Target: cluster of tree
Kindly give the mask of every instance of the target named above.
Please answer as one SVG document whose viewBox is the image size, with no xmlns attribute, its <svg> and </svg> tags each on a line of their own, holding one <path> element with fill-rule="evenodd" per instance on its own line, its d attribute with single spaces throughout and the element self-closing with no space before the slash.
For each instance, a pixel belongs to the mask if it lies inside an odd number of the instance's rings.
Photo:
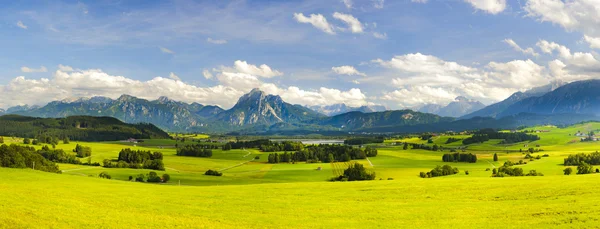
<svg viewBox="0 0 600 229">
<path fill-rule="evenodd" d="M 14 144 L 9 145 L 2 144 L 0 147 L 0 167 L 19 168 L 32 168 L 36 170 L 44 171 L 48 172 L 61 173 L 58 166 L 53 162 L 45 158 L 32 147 L 14 145 Z"/>
<path fill-rule="evenodd" d="M 459 172 L 458 168 L 453 167 L 449 165 L 446 165 L 442 166 L 437 166 L 429 172 L 420 172 L 420 177 L 423 178 L 429 178 L 443 176 L 453 175 L 458 173 Z"/>
<path fill-rule="evenodd" d="M 74 150 L 72 151 L 76 153 L 77 157 L 83 158 L 84 157 L 90 157 L 92 152 L 92 151 L 91 147 L 88 147 L 77 144 Z"/>
<path fill-rule="evenodd" d="M 431 134 L 423 134 L 418 137 L 422 140 L 428 140 L 432 138 L 434 136 Z"/>
<path fill-rule="evenodd" d="M 304 146 L 303 143 L 299 142 L 289 141 L 278 142 L 274 142 L 268 141 L 271 143 L 259 146 L 259 149 L 264 152 L 270 152 L 289 151 L 299 151 L 303 150 Z"/>
<path fill-rule="evenodd" d="M 425 144 L 411 143 L 405 143 L 405 144 L 403 147 L 404 150 L 406 150 L 410 147 L 409 146 L 413 149 L 421 149 L 425 150 L 434 151 L 444 150 L 444 148 L 443 146 L 439 146 L 436 144 L 433 145 L 433 146 Z"/>
<path fill-rule="evenodd" d="M 377 149 L 369 146 L 362 148 L 358 148 L 345 145 L 339 145 L 321 144 L 319 145 L 315 145 L 307 146 L 304 150 L 291 153 L 285 152 L 283 154 L 274 153 L 269 155 L 268 162 L 271 163 L 310 162 L 321 162 L 328 163 L 336 161 L 343 162 L 352 160 L 365 159 L 368 157 L 373 157 L 377 156 Z"/>
<path fill-rule="evenodd" d="M 585 163 L 591 165 L 600 165 L 600 153 L 598 152 L 594 152 L 589 154 L 582 153 L 571 155 L 564 159 L 564 165 L 567 166 L 572 166 L 579 165 L 583 163 Z"/>
<path fill-rule="evenodd" d="M 37 151 L 38 153 L 44 157 L 44 158 L 53 162 L 59 163 L 76 164 L 81 164 L 81 162 L 75 155 L 66 153 L 64 150 L 60 149 L 51 149 L 50 150 L 48 146 L 43 146 L 42 149 Z"/>
<path fill-rule="evenodd" d="M 103 162 L 103 166 L 107 168 L 127 168 L 140 169 L 165 170 L 163 162 L 163 157 L 162 153 L 158 152 L 145 151 L 141 150 L 132 150 L 128 148 L 120 151 L 118 159 L 116 162 L 106 159 Z"/>
<path fill-rule="evenodd" d="M 498 177 L 519 176 L 543 176 L 543 174 L 534 170 L 530 170 L 529 173 L 525 174 L 522 168 L 516 167 L 515 168 L 508 166 L 503 166 L 498 169 L 499 170 L 494 169 L 493 172 L 493 177 Z"/>
<path fill-rule="evenodd" d="M 447 139 L 446 144 L 451 144 L 449 143 L 457 142 L 462 140 L 461 138 L 457 138 L 451 137 Z"/>
<path fill-rule="evenodd" d="M 359 138 L 353 138 L 344 140 L 344 144 L 353 145 L 359 145 L 377 143 L 382 143 L 384 142 L 384 138 L 382 137 L 361 137 Z"/>
<path fill-rule="evenodd" d="M 113 141 L 131 138 L 142 139 L 160 138 L 164 139 L 169 138 L 168 134 L 152 124 L 145 123 L 135 124 L 126 124 L 114 118 L 108 117 L 74 116 L 63 118 L 37 118 L 14 115 L 6 115 L 0 117 L 0 135 L 21 137 L 25 138 L 34 139 L 39 143 L 45 143 L 49 144 L 56 143 L 58 139 L 66 140 L 64 139 L 83 141 Z"/>
<path fill-rule="evenodd" d="M 210 170 L 210 169 L 206 171 L 205 174 L 205 175 L 214 176 L 222 176 L 222 173 L 218 171 L 214 170 Z"/>
<path fill-rule="evenodd" d="M 155 172 L 152 171 L 147 174 L 148 175 L 140 174 L 135 177 L 135 180 L 137 182 L 145 182 L 145 181 L 149 183 L 167 183 L 170 179 L 170 175 L 168 174 L 163 174 L 162 177 L 160 176 Z M 129 176 L 129 181 L 130 181 L 134 180 L 134 177 L 133 176 Z"/>
<path fill-rule="evenodd" d="M 504 167 L 508 167 L 516 165 L 522 165 L 527 164 L 527 162 L 522 160 L 517 161 L 519 162 L 506 161 L 503 165 Z"/>
<path fill-rule="evenodd" d="M 594 172 L 593 166 L 585 162 L 582 162 L 578 165 L 577 170 L 577 174 L 590 174 Z"/>
<path fill-rule="evenodd" d="M 363 165 L 358 163 L 352 163 L 346 170 L 345 168 L 343 175 L 330 179 L 333 181 L 359 181 L 370 180 L 374 180 L 376 176 L 374 172 L 369 172 L 365 169 Z"/>
<path fill-rule="evenodd" d="M 542 158 L 542 156 L 541 155 L 533 156 L 532 155 L 528 153 L 528 154 L 525 155 L 525 159 L 529 159 L 531 161 L 538 160 Z"/>
<path fill-rule="evenodd" d="M 482 143 L 491 139 L 503 139 L 502 143 L 508 144 L 513 143 L 527 141 L 533 141 L 540 140 L 539 136 L 535 135 L 527 134 L 522 132 L 510 133 L 498 132 L 494 130 L 490 129 L 487 129 L 479 131 L 472 136 L 463 140 L 463 145 L 467 145 L 475 143 Z"/>
<path fill-rule="evenodd" d="M 211 144 L 201 143 L 197 143 L 199 144 L 195 144 L 193 145 L 197 148 L 206 149 L 217 149 L 221 148 L 219 144 Z"/>
<path fill-rule="evenodd" d="M 98 177 L 108 179 L 112 179 L 112 177 L 106 172 L 101 172 L 98 176 Z"/>
<path fill-rule="evenodd" d="M 181 156 L 204 157 L 212 157 L 213 154 L 212 149 L 204 148 L 203 145 L 185 145 L 183 146 L 178 148 L 176 154 L 176 155 Z"/>
<path fill-rule="evenodd" d="M 453 153 L 449 154 L 444 154 L 442 157 L 443 162 L 461 162 L 476 163 L 477 161 L 477 157 L 475 154 L 467 153 Z"/>
<path fill-rule="evenodd" d="M 242 141 L 230 142 L 226 143 L 223 147 L 224 150 L 229 149 L 233 149 L 252 148 L 258 148 L 263 145 L 270 145 L 272 142 L 268 139 L 257 139 L 259 140 L 246 141 Z"/>
</svg>

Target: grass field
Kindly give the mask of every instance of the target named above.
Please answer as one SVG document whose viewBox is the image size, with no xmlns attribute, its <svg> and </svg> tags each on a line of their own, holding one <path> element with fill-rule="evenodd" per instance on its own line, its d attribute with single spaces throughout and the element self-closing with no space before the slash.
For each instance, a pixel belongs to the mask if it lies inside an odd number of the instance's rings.
<svg viewBox="0 0 600 229">
<path fill-rule="evenodd" d="M 449 151 L 404 150 L 392 143 L 396 141 L 427 144 L 426 140 L 415 138 L 389 141 L 374 145 L 379 149 L 377 157 L 356 161 L 377 174 L 377 180 L 368 182 L 325 182 L 347 168 L 348 163 L 322 163 L 266 164 L 268 154 L 255 149 L 226 151 L 214 150 L 212 158 L 179 157 L 175 155 L 174 140 L 150 140 L 136 144 L 125 142 L 74 142 L 55 146 L 69 152 L 78 144 L 92 147 L 92 162 L 116 158 L 122 148 L 131 148 L 163 152 L 166 171 L 159 171 L 171 175 L 171 182 L 159 185 L 127 182 L 128 178 L 151 170 L 122 169 L 60 164 L 63 174 L 53 174 L 23 169 L 0 169 L 0 210 L 0 227 L 28 228 L 35 227 L 78 228 L 85 227 L 120 228 L 124 227 L 183 228 L 195 227 L 218 228 L 268 228 L 291 227 L 298 228 L 355 227 L 480 228 L 592 228 L 600 225 L 595 190 L 598 190 L 600 174 L 563 176 L 563 161 L 569 154 L 584 152 L 588 153 L 600 149 L 600 142 L 580 142 L 575 133 L 600 130 L 600 123 L 587 123 L 564 128 L 543 126 L 526 129 L 539 131 L 540 141 L 500 144 L 501 140 L 495 139 L 483 143 L 468 145 L 465 151 L 477 154 L 478 163 L 444 163 L 440 158 Z M 524 160 L 525 152 L 528 148 L 542 149 L 533 155 L 549 155 L 520 166 L 526 172 L 533 170 L 543 173 L 544 177 L 519 177 L 491 178 L 491 169 L 499 167 L 507 160 L 514 161 Z M 418 174 L 444 164 L 459 168 L 460 172 L 456 175 L 427 179 L 420 178 Z M 445 143 L 449 137 L 465 139 L 466 135 L 434 137 L 429 145 L 435 144 L 451 148 L 462 146 L 461 142 Z M 223 177 L 206 176 L 202 174 L 209 169 L 223 171 Z M 99 172 L 108 172 L 114 180 L 97 179 Z M 20 144 L 23 139 L 4 137 L 6 143 Z M 498 162 L 492 161 L 495 153 L 499 156 Z"/>
</svg>

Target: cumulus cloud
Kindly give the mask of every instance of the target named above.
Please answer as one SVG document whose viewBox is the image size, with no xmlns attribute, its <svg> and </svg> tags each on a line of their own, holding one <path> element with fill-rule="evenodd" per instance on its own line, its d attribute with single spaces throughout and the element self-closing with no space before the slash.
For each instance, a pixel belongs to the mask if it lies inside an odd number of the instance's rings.
<svg viewBox="0 0 600 229">
<path fill-rule="evenodd" d="M 337 12 L 336 11 L 333 15 L 334 18 L 339 20 L 343 22 L 348 25 L 349 28 L 352 33 L 363 33 L 363 26 L 361 22 L 356 18 L 353 16 L 349 14 L 345 14 Z"/>
<path fill-rule="evenodd" d="M 208 39 L 207 37 L 207 41 L 208 43 L 217 44 L 226 44 L 227 42 L 227 40 L 221 39 L 213 39 L 209 37 Z"/>
<path fill-rule="evenodd" d="M 58 67 L 59 70 L 65 72 L 70 72 L 74 70 L 72 67 L 63 65 L 61 64 L 59 64 Z"/>
<path fill-rule="evenodd" d="M 421 86 L 417 85 L 393 91 L 389 93 L 384 94 L 381 99 L 390 101 L 394 101 L 398 102 L 401 107 L 413 107 L 426 104 L 439 104 L 448 103 L 454 100 L 459 94 L 450 89 L 446 89 L 441 87 Z"/>
<path fill-rule="evenodd" d="M 359 72 L 355 67 L 345 65 L 347 66 L 332 67 L 332 69 L 336 74 L 345 75 L 355 75 L 366 76 L 366 74 Z"/>
<path fill-rule="evenodd" d="M 566 61 L 570 64 L 580 67 L 588 69 L 600 69 L 600 62 L 595 58 L 593 54 L 589 53 L 579 52 L 571 53 L 570 49 L 565 46 L 558 44 L 554 42 L 550 42 L 545 40 L 540 40 L 535 44 L 545 53 L 551 54 L 556 50 L 561 58 Z"/>
<path fill-rule="evenodd" d="M 202 73 L 205 78 L 207 79 L 211 79 L 213 78 L 213 74 L 209 71 L 210 70 L 204 69 Z"/>
<path fill-rule="evenodd" d="M 590 46 L 590 48 L 600 49 L 600 37 L 593 37 L 585 35 L 584 34 L 584 39 Z"/>
<path fill-rule="evenodd" d="M 580 31 L 589 36 L 600 36 L 600 27 L 598 26 L 600 22 L 600 3 L 596 0 L 570 0 L 566 1 L 558 0 L 528 0 L 524 8 L 527 13 L 527 16 L 542 22 L 550 22 L 559 25 L 568 31 Z"/>
<path fill-rule="evenodd" d="M 236 60 L 234 63 L 234 69 L 239 72 L 242 73 L 258 76 L 268 78 L 270 78 L 283 75 L 283 72 L 278 71 L 273 69 L 267 65 L 263 64 L 259 66 L 249 64 L 245 61 L 240 60 Z M 223 68 L 227 71 L 231 70 L 231 68 L 225 68 L 227 67 Z"/>
<path fill-rule="evenodd" d="M 174 54 L 175 52 L 169 49 L 162 47 L 160 47 L 158 48 L 162 51 L 161 52 L 169 54 Z"/>
<path fill-rule="evenodd" d="M 464 73 L 474 71 L 475 69 L 465 66 L 459 64 L 455 62 L 448 62 L 431 55 L 426 55 L 419 53 L 415 53 L 413 54 L 408 54 L 400 56 L 394 56 L 391 60 L 387 61 L 380 59 L 373 60 L 372 62 L 388 68 L 392 68 L 407 72 L 418 73 L 430 73 L 460 72 Z"/>
<path fill-rule="evenodd" d="M 40 66 L 42 67 L 35 69 L 37 68 L 31 68 L 24 66 L 22 68 L 21 66 L 21 71 L 25 73 L 34 73 L 47 72 L 47 68 L 44 66 Z"/>
<path fill-rule="evenodd" d="M 18 21 L 16 24 L 17 26 L 23 29 L 28 29 L 28 25 L 27 27 L 22 21 Z"/>
<path fill-rule="evenodd" d="M 177 81 L 181 81 L 181 80 L 175 73 L 171 72 L 170 71 L 169 78 Z"/>
<path fill-rule="evenodd" d="M 506 6 L 506 0 L 463 0 L 466 2 L 471 4 L 475 9 L 482 10 L 488 13 L 493 14 L 497 14 L 505 10 Z"/>
<path fill-rule="evenodd" d="M 310 17 L 306 17 L 303 13 L 294 13 L 294 17 L 297 22 L 301 23 L 305 23 L 313 25 L 316 28 L 326 33 L 331 34 L 335 34 L 334 30 L 332 25 L 329 24 L 327 20 L 323 15 L 319 14 L 311 14 Z"/>
<path fill-rule="evenodd" d="M 502 41 L 506 43 L 509 45 L 515 50 L 524 53 L 522 54 L 526 54 L 531 55 L 535 57 L 539 56 L 539 54 L 533 50 L 534 49 L 530 47 L 526 49 L 521 48 L 514 40 L 510 39 L 505 39 Z"/>
</svg>

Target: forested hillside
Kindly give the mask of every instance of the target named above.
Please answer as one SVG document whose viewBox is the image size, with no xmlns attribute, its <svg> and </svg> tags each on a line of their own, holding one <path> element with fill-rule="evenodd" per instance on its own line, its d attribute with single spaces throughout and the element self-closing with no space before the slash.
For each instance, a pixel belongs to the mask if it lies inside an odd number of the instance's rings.
<svg viewBox="0 0 600 229">
<path fill-rule="evenodd" d="M 107 141 L 122 140 L 130 138 L 142 139 L 163 138 L 169 138 L 168 134 L 152 124 L 143 123 L 137 124 L 127 124 L 122 122 L 115 118 L 107 117 L 73 116 L 65 118 L 37 118 L 14 115 L 0 116 L 0 136 L 11 136 L 27 138 L 44 139 L 48 137 L 62 139 L 69 138 L 70 140 L 89 141 Z"/>
</svg>

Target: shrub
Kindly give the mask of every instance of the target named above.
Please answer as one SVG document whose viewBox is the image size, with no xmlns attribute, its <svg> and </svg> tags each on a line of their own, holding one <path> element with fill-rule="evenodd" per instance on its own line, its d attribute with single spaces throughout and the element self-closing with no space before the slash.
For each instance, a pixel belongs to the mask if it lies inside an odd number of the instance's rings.
<svg viewBox="0 0 600 229">
<path fill-rule="evenodd" d="M 593 173 L 593 166 L 590 165 L 584 162 L 581 162 L 577 168 L 577 174 L 588 174 Z"/>
<path fill-rule="evenodd" d="M 33 139 L 31 142 L 32 145 L 38 145 L 38 143 L 39 143 L 37 139 Z"/>
<path fill-rule="evenodd" d="M 498 158 L 497 153 L 494 153 L 493 157 L 493 161 L 498 161 Z"/>
<path fill-rule="evenodd" d="M 92 152 L 91 148 L 89 147 L 87 147 L 77 144 L 74 150 L 72 151 L 74 152 L 78 155 L 76 156 L 82 158 L 85 157 L 90 157 Z"/>
<path fill-rule="evenodd" d="M 563 169 L 564 175 L 568 175 L 572 174 L 573 170 L 572 168 L 568 167 L 569 168 L 565 168 L 564 171 Z"/>
<path fill-rule="evenodd" d="M 106 172 L 101 172 L 99 175 L 100 178 L 111 179 L 112 177 Z"/>
<path fill-rule="evenodd" d="M 424 172 L 420 172 L 420 176 L 423 178 L 429 178 L 441 176 L 445 176 L 457 174 L 459 172 L 458 168 L 454 168 L 449 165 L 445 165 L 443 166 L 438 166 L 429 172 L 428 172 L 424 174 Z"/>
<path fill-rule="evenodd" d="M 467 170 L 465 170 L 465 175 L 469 175 L 469 171 Z"/>
<path fill-rule="evenodd" d="M 375 180 L 375 173 L 371 173 L 367 172 L 363 165 L 358 163 L 353 163 L 345 170 L 344 171 L 343 175 L 340 176 L 336 178 L 333 178 L 333 180 L 342 181 L 346 181 L 344 180 L 351 181 Z"/>
<path fill-rule="evenodd" d="M 168 174 L 163 174 L 162 177 L 162 182 L 164 183 L 168 183 L 166 182 L 170 181 L 170 175 Z"/>
<path fill-rule="evenodd" d="M 139 174 L 135 179 L 136 182 L 144 182 L 145 176 L 144 174 Z"/>
<path fill-rule="evenodd" d="M 152 183 L 161 183 L 162 181 L 161 177 L 159 176 L 158 175 L 156 172 L 152 171 L 151 173 L 150 171 L 147 177 L 147 182 Z"/>
<path fill-rule="evenodd" d="M 30 144 L 31 142 L 29 138 L 24 138 L 23 143 L 24 144 Z"/>
<path fill-rule="evenodd" d="M 0 137 L 0 144 L 3 144 L 4 143 L 4 139 L 1 135 Z"/>
<path fill-rule="evenodd" d="M 260 159 L 260 156 L 254 156 L 256 157 L 253 159 L 258 160 Z"/>
<path fill-rule="evenodd" d="M 210 170 L 210 169 L 206 171 L 205 174 L 205 175 L 216 176 L 222 176 L 222 173 L 218 171 L 214 170 Z"/>
<path fill-rule="evenodd" d="M 133 180 L 133 176 L 129 176 L 129 181 L 132 181 Z"/>
</svg>

